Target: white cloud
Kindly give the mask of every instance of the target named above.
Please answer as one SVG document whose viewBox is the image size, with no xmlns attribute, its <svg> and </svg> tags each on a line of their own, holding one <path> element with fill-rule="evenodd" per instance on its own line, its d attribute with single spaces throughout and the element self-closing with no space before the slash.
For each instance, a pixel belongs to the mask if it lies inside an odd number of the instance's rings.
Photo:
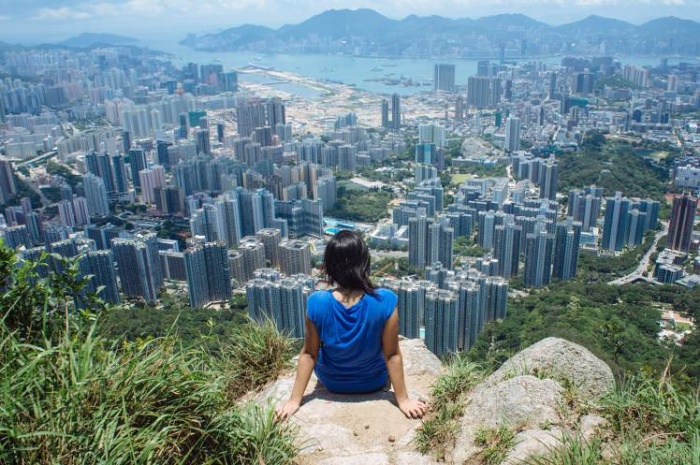
<svg viewBox="0 0 700 465">
<path fill-rule="evenodd" d="M 69 21 L 90 19 L 93 15 L 87 12 L 69 7 L 62 7 L 58 8 L 41 8 L 33 18 L 37 20 L 62 21 Z"/>
</svg>

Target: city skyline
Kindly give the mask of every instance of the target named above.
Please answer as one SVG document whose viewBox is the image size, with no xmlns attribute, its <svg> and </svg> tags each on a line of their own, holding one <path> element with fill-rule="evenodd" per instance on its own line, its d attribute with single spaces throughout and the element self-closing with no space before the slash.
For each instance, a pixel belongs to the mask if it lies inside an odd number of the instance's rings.
<svg viewBox="0 0 700 465">
<path fill-rule="evenodd" d="M 442 16 L 448 18 L 476 18 L 500 14 L 526 14 L 534 19 L 554 25 L 580 20 L 590 15 L 604 16 L 638 24 L 660 17 L 671 16 L 694 20 L 700 19 L 700 2 L 695 0 L 645 0 L 642 8 L 629 8 L 640 4 L 631 0 L 577 0 L 573 2 L 558 0 L 517 0 L 506 3 L 498 0 L 484 1 L 455 1 L 439 2 L 394 0 L 388 1 L 364 0 L 357 2 L 338 0 L 320 3 L 301 0 L 278 0 L 262 2 L 248 0 L 236 1 L 204 0 L 196 3 L 177 0 L 166 2 L 162 0 L 106 0 L 94 3 L 77 0 L 61 0 L 55 1 L 35 0 L 19 3 L 8 0 L 2 0 L 0 4 L 3 12 L 0 16 L 0 41 L 12 43 L 38 43 L 64 40 L 84 32 L 117 34 L 144 40 L 180 40 L 188 33 L 209 33 L 245 24 L 261 25 L 275 28 L 301 22 L 328 9 L 345 9 L 370 8 L 390 18 L 399 20 L 411 15 L 424 16 Z"/>
</svg>

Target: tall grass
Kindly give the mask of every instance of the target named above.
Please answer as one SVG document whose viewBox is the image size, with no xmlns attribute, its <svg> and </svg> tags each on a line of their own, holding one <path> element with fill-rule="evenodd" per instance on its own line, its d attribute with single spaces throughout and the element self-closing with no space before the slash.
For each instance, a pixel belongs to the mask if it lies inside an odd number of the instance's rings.
<svg viewBox="0 0 700 465">
<path fill-rule="evenodd" d="M 468 360 L 464 354 L 456 354 L 450 362 L 446 373 L 440 377 L 433 387 L 431 403 L 428 418 L 418 430 L 416 437 L 417 449 L 424 454 L 430 453 L 440 459 L 444 459 L 447 453 L 454 445 L 459 429 L 459 419 L 463 414 L 465 403 L 465 394 L 485 377 L 485 373 L 481 366 Z"/>
<path fill-rule="evenodd" d="M 531 465 L 605 465 L 611 463 L 621 465 L 700 465 L 700 406 L 697 393 L 677 389 L 672 379 L 665 373 L 659 379 L 644 373 L 632 377 L 602 400 L 599 413 L 609 421 L 609 427 L 597 437 L 586 440 L 575 434 L 566 435 L 561 444 L 543 457 L 533 457 L 527 463 Z"/>
<path fill-rule="evenodd" d="M 204 344 L 184 347 L 176 335 L 142 341 L 117 343 L 97 334 L 98 319 L 90 312 L 106 311 L 104 304 L 93 294 L 86 292 L 87 277 L 81 277 L 75 261 L 44 254 L 37 263 L 23 262 L 0 241 L 0 464 L 7 465 L 227 464 L 292 464 L 295 453 L 291 425 L 275 421 L 271 406 L 237 403 L 240 396 L 276 377 L 290 357 L 291 342 L 276 331 L 272 324 L 242 324 L 231 340 L 221 342 L 217 356 L 206 350 Z M 63 271 L 42 277 L 38 267 L 45 267 L 49 258 Z"/>
<path fill-rule="evenodd" d="M 273 376 L 281 366 L 284 344 L 279 341 L 258 354 L 260 348 L 277 334 L 268 326 L 245 325 L 239 337 L 251 345 L 233 344 L 226 360 L 216 359 L 202 349 L 180 347 L 177 338 L 169 337 L 114 347 L 91 331 L 79 336 L 63 335 L 58 342 L 32 345 L 23 342 L 4 325 L 0 325 L 0 463 L 11 465 L 58 464 L 72 465 L 85 464 L 291 464 L 295 453 L 289 424 L 275 422 L 271 409 L 257 405 L 238 406 L 235 401 L 245 386 L 252 388 Z M 244 367 L 252 360 L 262 360 L 273 363 L 258 373 L 260 366 Z M 238 373 L 243 373 L 243 381 L 237 383 L 230 378 Z M 232 359 L 241 362 L 231 366 Z"/>
</svg>

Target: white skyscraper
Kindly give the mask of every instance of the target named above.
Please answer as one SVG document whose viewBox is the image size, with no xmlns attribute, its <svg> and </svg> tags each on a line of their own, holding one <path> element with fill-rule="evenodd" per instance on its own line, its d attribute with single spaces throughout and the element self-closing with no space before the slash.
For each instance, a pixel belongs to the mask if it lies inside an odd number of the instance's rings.
<svg viewBox="0 0 700 465">
<path fill-rule="evenodd" d="M 508 152 L 513 152 L 519 150 L 520 144 L 520 140 L 521 122 L 520 118 L 514 117 L 509 117 L 506 122 L 505 140 L 505 144 L 504 149 Z"/>
<path fill-rule="evenodd" d="M 164 166 L 156 165 L 151 168 L 139 171 L 139 176 L 141 188 L 142 199 L 144 203 L 150 204 L 155 203 L 154 189 L 157 187 L 165 187 L 165 171 L 163 167 Z"/>
</svg>

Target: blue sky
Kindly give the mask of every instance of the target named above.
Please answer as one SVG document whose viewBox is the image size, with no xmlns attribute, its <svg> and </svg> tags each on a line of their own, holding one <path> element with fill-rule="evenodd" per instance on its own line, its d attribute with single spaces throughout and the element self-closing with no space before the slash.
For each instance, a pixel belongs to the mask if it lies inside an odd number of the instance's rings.
<svg viewBox="0 0 700 465">
<path fill-rule="evenodd" d="M 560 24 L 581 19 L 591 14 L 621 19 L 638 24 L 653 18 L 670 15 L 700 21 L 700 0 L 351 0 L 90 0 L 0 0 L 0 41 L 15 43 L 32 43 L 57 41 L 85 32 L 108 32 L 147 40 L 153 37 L 161 39 L 180 39 L 188 33 L 211 32 L 246 23 L 261 24 L 276 27 L 288 23 L 296 23 L 324 10 L 334 8 L 372 8 L 389 17 L 399 19 L 411 14 L 477 18 L 483 16 L 501 13 L 522 13 L 551 24 Z"/>
</svg>

